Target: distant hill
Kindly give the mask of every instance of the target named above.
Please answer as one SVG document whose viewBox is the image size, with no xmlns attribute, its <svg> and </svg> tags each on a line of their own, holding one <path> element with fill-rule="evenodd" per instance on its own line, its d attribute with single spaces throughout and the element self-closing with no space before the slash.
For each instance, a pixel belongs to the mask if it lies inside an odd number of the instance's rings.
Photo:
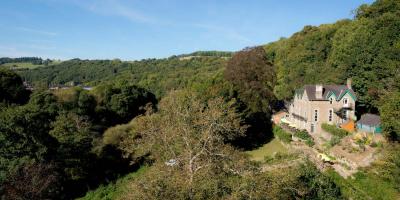
<svg viewBox="0 0 400 200">
<path fill-rule="evenodd" d="M 93 86 L 97 85 L 103 82 L 110 82 L 123 80 L 127 80 L 152 91 L 159 97 L 163 95 L 170 89 L 177 89 L 207 81 L 216 76 L 221 76 L 226 59 L 219 57 L 207 56 L 205 57 L 195 57 L 192 59 L 186 59 L 182 60 L 177 57 L 173 57 L 165 59 L 146 59 L 138 61 L 102 60 L 86 60 L 74 59 L 66 61 L 53 65 L 32 69 L 16 70 L 23 78 L 23 79 L 33 84 L 48 85 L 61 85 L 72 81 L 76 83 L 80 83 Z"/>
<path fill-rule="evenodd" d="M 42 67 L 61 63 L 61 61 L 56 60 L 44 59 L 37 57 L 25 57 L 15 58 L 4 57 L 0 58 L 0 68 L 6 68 L 14 70 L 19 69 L 17 70 L 26 69 L 33 69 L 38 67 Z"/>
<path fill-rule="evenodd" d="M 177 56 L 178 58 L 183 59 L 189 59 L 195 57 L 214 57 L 231 58 L 234 53 L 235 52 L 227 51 L 197 51 L 192 53 L 186 54 L 182 54 Z"/>
</svg>

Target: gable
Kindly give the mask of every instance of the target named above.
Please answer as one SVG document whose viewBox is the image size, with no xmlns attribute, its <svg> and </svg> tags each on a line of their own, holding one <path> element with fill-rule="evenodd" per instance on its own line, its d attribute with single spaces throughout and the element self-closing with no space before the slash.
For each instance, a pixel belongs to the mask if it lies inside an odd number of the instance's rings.
<svg viewBox="0 0 400 200">
<path fill-rule="evenodd" d="M 326 98 L 327 99 L 329 100 L 331 97 L 335 100 L 337 100 L 338 99 L 335 93 L 331 91 L 330 90 Z"/>
<path fill-rule="evenodd" d="M 339 97 L 337 100 L 338 101 L 340 101 L 343 97 L 347 95 L 348 96 L 350 96 L 353 100 L 355 103 L 356 99 L 356 98 L 353 92 L 352 92 L 348 89 L 346 89 Z"/>
<path fill-rule="evenodd" d="M 304 95 L 304 99 L 312 101 L 316 100 L 321 101 L 327 101 L 332 97 L 334 97 L 336 101 L 340 101 L 346 95 L 348 95 L 353 99 L 354 103 L 357 99 L 355 94 L 353 90 L 348 88 L 346 85 L 323 85 L 323 89 L 322 98 L 317 98 L 316 95 L 316 85 L 305 85 L 303 88 L 295 90 L 295 99 L 302 99 Z"/>
</svg>

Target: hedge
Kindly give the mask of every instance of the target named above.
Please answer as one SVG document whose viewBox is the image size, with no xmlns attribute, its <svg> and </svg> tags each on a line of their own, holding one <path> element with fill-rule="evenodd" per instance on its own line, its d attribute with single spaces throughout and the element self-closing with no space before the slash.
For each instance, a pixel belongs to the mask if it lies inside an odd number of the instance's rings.
<svg viewBox="0 0 400 200">
<path fill-rule="evenodd" d="M 321 128 L 334 136 L 336 136 L 340 138 L 342 138 L 350 134 L 349 133 L 349 132 L 343 129 L 339 128 L 334 125 L 326 124 L 328 123 L 323 123 L 321 127 L 323 127 Z"/>
<path fill-rule="evenodd" d="M 311 147 L 314 146 L 315 143 L 313 139 L 308 133 L 306 130 L 297 130 L 294 135 L 299 138 L 305 141 L 306 144 Z"/>
</svg>

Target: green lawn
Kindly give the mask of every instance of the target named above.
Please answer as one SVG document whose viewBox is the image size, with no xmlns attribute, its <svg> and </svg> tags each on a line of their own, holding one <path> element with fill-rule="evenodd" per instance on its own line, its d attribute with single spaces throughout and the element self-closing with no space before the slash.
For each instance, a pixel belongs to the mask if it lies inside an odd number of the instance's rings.
<svg viewBox="0 0 400 200">
<path fill-rule="evenodd" d="M 265 156 L 272 156 L 275 152 L 286 153 L 287 153 L 287 151 L 286 147 L 282 145 L 282 143 L 277 139 L 275 138 L 268 143 L 267 143 L 257 149 L 250 151 L 245 152 L 248 153 L 251 157 L 252 160 L 259 161 L 263 161 Z"/>
</svg>

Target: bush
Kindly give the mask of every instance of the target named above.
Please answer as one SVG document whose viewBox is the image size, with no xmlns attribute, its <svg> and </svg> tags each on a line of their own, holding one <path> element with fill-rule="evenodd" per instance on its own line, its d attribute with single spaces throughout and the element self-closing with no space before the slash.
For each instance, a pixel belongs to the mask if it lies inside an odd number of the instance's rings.
<svg viewBox="0 0 400 200">
<path fill-rule="evenodd" d="M 349 132 L 343 129 L 338 128 L 334 125 L 330 125 L 330 124 L 323 123 L 321 127 L 322 127 L 322 129 L 328 132 L 334 136 L 336 136 L 340 138 L 342 138 L 350 134 L 349 133 Z"/>
<path fill-rule="evenodd" d="M 311 138 L 312 140 L 312 138 L 308 133 L 307 131 L 303 130 L 298 130 L 295 132 L 295 136 L 303 140 L 307 140 Z"/>
<path fill-rule="evenodd" d="M 341 138 L 337 136 L 333 136 L 329 142 L 329 145 L 332 147 L 340 143 L 341 142 Z"/>
<path fill-rule="evenodd" d="M 306 130 L 298 130 L 295 132 L 295 136 L 305 141 L 306 144 L 311 147 L 314 146 L 315 143 L 313 139 L 308 133 Z"/>
<path fill-rule="evenodd" d="M 373 142 L 369 145 L 374 148 L 378 146 L 376 142 Z"/>
<path fill-rule="evenodd" d="M 290 143 L 292 140 L 292 135 L 284 130 L 282 128 L 278 126 L 274 126 L 273 130 L 274 136 L 281 140 L 282 141 L 286 143 Z"/>
<path fill-rule="evenodd" d="M 314 146 L 315 144 L 314 140 L 313 139 L 309 139 L 305 141 L 305 144 L 309 146 L 310 147 Z"/>
</svg>

